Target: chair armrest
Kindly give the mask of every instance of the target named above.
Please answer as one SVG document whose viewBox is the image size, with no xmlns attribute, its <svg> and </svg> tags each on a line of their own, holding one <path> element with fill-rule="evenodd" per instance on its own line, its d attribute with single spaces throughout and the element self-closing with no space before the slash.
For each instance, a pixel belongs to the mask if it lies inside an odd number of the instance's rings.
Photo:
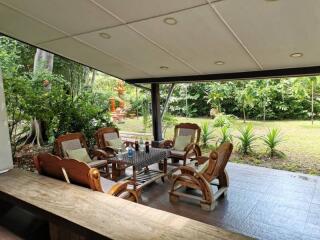
<svg viewBox="0 0 320 240">
<path fill-rule="evenodd" d="M 129 193 L 129 197 L 124 197 L 124 199 L 130 199 L 132 196 L 134 202 L 139 202 L 139 196 L 137 191 L 130 189 L 128 189 L 128 185 L 131 184 L 132 184 L 132 182 L 128 180 L 129 181 L 120 181 L 114 184 L 111 188 L 107 193 L 114 196 L 118 197 L 119 196 L 123 193 L 127 192 Z"/>
<path fill-rule="evenodd" d="M 171 140 L 167 140 L 163 141 L 160 145 L 160 148 L 169 148 L 167 149 L 172 148 L 173 148 L 174 144 L 175 143 Z"/>
<path fill-rule="evenodd" d="M 186 152 L 185 155 L 186 158 L 189 154 L 190 153 L 193 151 L 195 154 L 197 159 L 198 156 L 201 156 L 201 150 L 198 144 L 192 143 L 191 143 L 187 145 L 184 150 Z"/>
<path fill-rule="evenodd" d="M 195 159 L 199 165 L 204 164 L 209 158 L 210 157 L 203 156 L 199 156 L 195 158 Z"/>
<path fill-rule="evenodd" d="M 105 150 L 99 149 L 96 149 L 92 150 L 92 153 L 93 157 L 98 159 L 99 160 L 103 160 L 114 157 L 114 153 L 106 152 Z"/>
</svg>

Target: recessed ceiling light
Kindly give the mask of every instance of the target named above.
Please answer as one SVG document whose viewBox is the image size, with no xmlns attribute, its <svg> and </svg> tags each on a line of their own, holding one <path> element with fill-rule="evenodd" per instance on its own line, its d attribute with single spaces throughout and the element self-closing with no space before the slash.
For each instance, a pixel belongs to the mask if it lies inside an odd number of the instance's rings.
<svg viewBox="0 0 320 240">
<path fill-rule="evenodd" d="M 160 69 L 163 70 L 167 70 L 169 68 L 166 66 L 160 66 Z"/>
<path fill-rule="evenodd" d="M 224 65 L 226 63 L 222 61 L 216 61 L 215 64 L 218 65 Z"/>
<path fill-rule="evenodd" d="M 111 37 L 112 36 L 107 33 L 103 32 L 102 32 L 98 34 L 100 35 L 99 36 L 105 39 L 110 39 Z"/>
<path fill-rule="evenodd" d="M 294 58 L 298 58 L 303 56 L 303 53 L 296 52 L 298 53 L 294 53 L 290 54 L 290 57 Z"/>
<path fill-rule="evenodd" d="M 172 17 L 168 17 L 163 20 L 164 22 L 165 23 L 169 25 L 176 25 L 178 21 L 174 18 Z"/>
</svg>

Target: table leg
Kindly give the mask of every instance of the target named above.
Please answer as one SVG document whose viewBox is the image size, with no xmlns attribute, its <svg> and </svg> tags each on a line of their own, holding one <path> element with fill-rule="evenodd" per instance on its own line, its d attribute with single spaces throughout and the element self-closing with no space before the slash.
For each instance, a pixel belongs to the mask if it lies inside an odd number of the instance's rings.
<svg viewBox="0 0 320 240">
<path fill-rule="evenodd" d="M 136 168 L 137 167 L 133 166 L 133 178 L 134 186 L 134 190 L 136 190 L 137 179 L 136 178 Z"/>
<path fill-rule="evenodd" d="M 167 174 L 167 159 L 164 159 L 163 162 L 163 170 L 162 168 L 164 175 L 165 173 L 165 175 L 161 177 L 162 182 L 164 183 L 164 178 Z"/>
</svg>

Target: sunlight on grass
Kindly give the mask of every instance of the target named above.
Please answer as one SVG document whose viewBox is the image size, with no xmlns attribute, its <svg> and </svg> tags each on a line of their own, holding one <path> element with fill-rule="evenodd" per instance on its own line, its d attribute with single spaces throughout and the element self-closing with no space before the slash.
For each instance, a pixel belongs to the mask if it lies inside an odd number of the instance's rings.
<svg viewBox="0 0 320 240">
<path fill-rule="evenodd" d="M 292 171 L 300 171 L 312 174 L 320 174 L 320 122 L 316 121 L 313 126 L 312 126 L 310 121 L 294 121 L 285 120 L 283 121 L 247 121 L 247 124 L 252 124 L 254 129 L 254 134 L 259 137 L 267 133 L 270 128 L 277 128 L 280 130 L 284 140 L 279 146 L 278 150 L 282 151 L 286 156 L 282 159 L 263 161 L 257 158 L 253 157 L 249 159 L 237 159 L 234 156 L 233 161 L 238 162 L 243 162 L 255 165 L 259 165 Z M 121 131 L 126 131 L 143 132 L 142 118 L 137 119 L 128 119 L 122 124 L 117 124 Z M 212 124 L 213 120 L 208 118 L 191 118 L 177 117 L 179 123 L 186 122 L 195 123 L 201 126 L 201 124 L 207 121 Z M 259 155 L 264 155 L 266 152 L 266 148 L 263 144 L 263 140 L 259 139 L 254 143 L 253 151 Z M 235 137 L 239 135 L 238 129 L 245 125 L 242 120 L 236 120 L 232 128 L 232 133 Z M 219 129 L 215 129 L 213 134 L 214 138 L 210 143 L 212 147 L 210 148 L 203 149 L 204 154 L 208 154 L 217 140 L 219 135 Z M 173 128 L 169 128 L 166 133 L 165 139 L 171 139 L 173 136 Z M 238 140 L 234 138 L 235 149 L 237 149 Z M 151 133 L 151 128 L 147 131 Z"/>
</svg>

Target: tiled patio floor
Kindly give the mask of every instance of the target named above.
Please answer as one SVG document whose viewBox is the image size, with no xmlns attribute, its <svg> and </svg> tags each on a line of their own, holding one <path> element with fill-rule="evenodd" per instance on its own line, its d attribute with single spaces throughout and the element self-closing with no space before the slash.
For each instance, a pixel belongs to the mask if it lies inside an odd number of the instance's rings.
<svg viewBox="0 0 320 240">
<path fill-rule="evenodd" d="M 288 172 L 233 163 L 229 163 L 227 167 L 230 180 L 230 184 L 228 195 L 225 199 L 221 198 L 215 210 L 211 212 L 207 212 L 202 210 L 199 205 L 182 200 L 176 203 L 170 203 L 168 192 L 170 185 L 168 179 L 164 185 L 161 181 L 148 186 L 144 190 L 142 196 L 143 203 L 148 206 L 171 212 L 203 222 L 237 232 L 260 239 L 312 239 L 310 240 L 320 239 L 320 177 Z"/>
</svg>

